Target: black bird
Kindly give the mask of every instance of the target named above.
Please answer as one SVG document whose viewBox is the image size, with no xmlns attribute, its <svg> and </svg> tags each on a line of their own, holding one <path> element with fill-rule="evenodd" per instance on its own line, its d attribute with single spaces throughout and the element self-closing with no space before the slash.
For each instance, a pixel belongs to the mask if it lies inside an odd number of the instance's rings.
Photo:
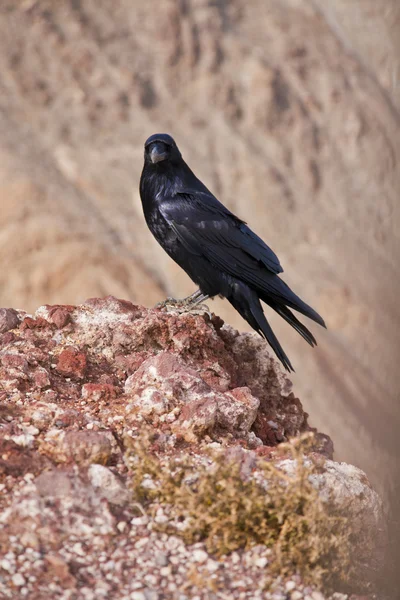
<svg viewBox="0 0 400 600">
<path fill-rule="evenodd" d="M 296 317 L 289 308 L 294 309 L 325 327 L 325 323 L 319 314 L 299 298 L 278 276 L 283 270 L 275 253 L 241 220 L 220 203 L 191 170 L 184 160 L 173 138 L 167 134 L 154 134 L 145 141 L 144 164 L 140 182 L 140 192 L 145 219 L 150 230 L 158 242 L 174 261 L 185 270 L 188 275 L 200 288 L 184 301 L 193 305 L 218 295 L 225 297 L 249 324 L 256 331 L 266 339 L 288 372 L 294 369 L 265 317 L 260 300 L 266 303 L 284 319 L 312 346 L 317 345 L 314 336 Z"/>
</svg>

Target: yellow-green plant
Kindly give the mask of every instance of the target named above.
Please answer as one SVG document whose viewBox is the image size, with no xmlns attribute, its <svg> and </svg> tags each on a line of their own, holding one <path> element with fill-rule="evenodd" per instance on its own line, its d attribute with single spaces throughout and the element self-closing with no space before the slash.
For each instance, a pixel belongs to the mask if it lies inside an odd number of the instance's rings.
<svg viewBox="0 0 400 600">
<path fill-rule="evenodd" d="M 311 434 L 280 446 L 293 460 L 294 471 L 288 474 L 275 463 L 258 458 L 252 473 L 245 477 L 239 460 L 226 459 L 226 451 L 213 451 L 209 459 L 189 456 L 160 457 L 150 450 L 151 440 L 148 433 L 128 442 L 126 456 L 131 475 L 132 488 L 135 501 L 140 503 L 150 512 L 162 507 L 169 520 L 158 526 L 182 537 L 187 544 L 203 541 L 209 552 L 219 556 L 257 544 L 263 544 L 273 549 L 273 568 L 283 575 L 299 572 L 304 580 L 317 585 L 328 584 L 334 579 L 345 579 L 349 572 L 349 543 L 350 529 L 346 518 L 329 502 L 323 502 L 309 478 L 318 468 L 305 454 L 313 442 Z"/>
</svg>

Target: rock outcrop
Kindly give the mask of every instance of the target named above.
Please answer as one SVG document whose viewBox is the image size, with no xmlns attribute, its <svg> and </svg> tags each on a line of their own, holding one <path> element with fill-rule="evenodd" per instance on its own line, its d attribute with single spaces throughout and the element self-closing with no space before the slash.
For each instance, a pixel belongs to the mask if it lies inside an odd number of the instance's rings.
<svg viewBox="0 0 400 600">
<path fill-rule="evenodd" d="M 257 460 L 272 461 L 287 475 L 296 470 L 296 459 L 279 455 L 280 443 L 309 431 L 308 418 L 287 377 L 256 334 L 239 334 L 214 315 L 148 309 L 111 297 L 90 300 L 80 306 L 42 306 L 33 316 L 11 309 L 0 310 L 0 591 L 1 597 L 54 598 L 108 598 L 142 600 L 169 598 L 304 598 L 321 599 L 325 596 L 295 574 L 275 579 L 269 569 L 272 550 L 261 545 L 231 553 L 221 560 L 209 553 L 201 542 L 188 546 L 177 536 L 161 532 L 155 527 L 166 519 L 161 508 L 153 515 L 133 501 L 126 456 L 127 444 L 144 430 L 156 432 L 158 438 L 151 451 L 159 455 L 195 456 L 202 461 L 212 447 L 246 456 L 248 477 Z M 353 586 L 354 591 L 372 582 L 381 565 L 384 524 L 381 501 L 360 469 L 332 461 L 332 444 L 328 437 L 314 431 L 309 459 L 318 459 L 319 469 L 309 478 L 321 496 L 343 510 L 356 526 L 352 549 L 358 564 Z"/>
<path fill-rule="evenodd" d="M 0 303 L 32 310 L 46 302 L 80 303 L 89 296 L 112 294 L 150 306 L 168 294 L 180 297 L 193 291 L 187 277 L 155 243 L 144 224 L 138 192 L 144 140 L 156 130 L 173 133 L 188 162 L 211 190 L 263 237 L 279 255 L 289 284 L 325 317 L 329 330 L 318 336 L 318 349 L 304 353 L 304 342 L 277 316 L 271 315 L 271 323 L 296 368 L 295 385 L 317 424 L 335 438 L 341 457 L 369 470 L 372 480 L 399 498 L 400 485 L 391 474 L 398 472 L 399 376 L 397 349 L 400 326 L 399 287 L 400 88 L 399 81 L 399 0 L 185 0 L 164 0 L 158 3 L 135 0 L 2 0 L 0 8 L 0 266 Z M 218 302 L 217 311 L 231 325 L 242 330 L 245 324 L 227 302 Z"/>
</svg>

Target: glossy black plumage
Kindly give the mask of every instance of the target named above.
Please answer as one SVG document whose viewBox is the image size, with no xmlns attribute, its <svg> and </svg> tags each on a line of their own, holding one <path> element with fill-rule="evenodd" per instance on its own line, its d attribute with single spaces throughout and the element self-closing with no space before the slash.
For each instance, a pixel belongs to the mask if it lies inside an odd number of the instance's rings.
<svg viewBox="0 0 400 600">
<path fill-rule="evenodd" d="M 275 253 L 242 221 L 221 204 L 194 174 L 185 162 L 172 137 L 166 134 L 154 134 L 145 142 L 145 160 L 140 182 L 140 192 L 145 218 L 151 232 L 164 249 L 186 272 L 197 285 L 203 294 L 212 297 L 219 294 L 225 297 L 258 333 L 264 336 L 285 368 L 290 371 L 293 367 L 265 318 L 260 300 L 264 301 L 289 323 L 312 346 L 317 343 L 311 333 L 295 316 L 290 309 L 294 309 L 323 326 L 324 322 L 320 315 L 298 297 L 278 276 L 283 270 Z"/>
</svg>

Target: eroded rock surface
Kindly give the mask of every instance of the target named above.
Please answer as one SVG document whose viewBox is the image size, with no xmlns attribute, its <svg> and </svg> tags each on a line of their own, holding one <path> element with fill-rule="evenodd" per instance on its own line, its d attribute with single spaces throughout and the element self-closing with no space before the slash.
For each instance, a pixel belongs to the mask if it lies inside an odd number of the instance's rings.
<svg viewBox="0 0 400 600">
<path fill-rule="evenodd" d="M 342 458 L 355 462 L 395 498 L 400 498 L 400 484 L 392 474 L 398 473 L 399 375 L 397 349 L 399 345 L 400 163 L 400 2 L 396 0 L 166 0 L 157 3 L 140 0 L 3 0 L 0 5 L 0 265 L 0 304 L 32 310 L 45 302 L 81 302 L 88 297 L 111 293 L 149 306 L 169 295 L 181 297 L 194 291 L 188 277 L 159 247 L 145 226 L 138 190 L 144 142 L 151 133 L 165 131 L 174 135 L 188 163 L 218 198 L 243 219 L 278 253 L 289 284 L 327 320 L 328 332 L 316 332 L 319 348 L 306 352 L 304 342 L 273 310 L 267 318 L 297 370 L 294 382 L 314 421 L 335 439 Z M 218 314 L 240 330 L 247 326 L 228 302 L 216 300 Z"/>
<path fill-rule="evenodd" d="M 262 546 L 218 560 L 205 551 L 202 545 L 186 546 L 178 538 L 152 530 L 152 518 L 131 501 L 124 458 L 126 439 L 147 427 L 158 432 L 160 442 L 155 451 L 201 455 L 208 445 L 246 454 L 249 473 L 256 456 L 275 461 L 283 460 L 274 454 L 280 442 L 310 430 L 307 415 L 291 390 L 291 384 L 264 343 L 256 334 L 239 334 L 214 315 L 168 313 L 109 297 L 89 300 L 81 306 L 41 306 L 32 317 L 21 311 L 6 312 L 0 336 L 0 490 L 0 594 L 6 598 L 22 597 L 45 598 L 50 589 L 53 598 L 131 598 L 137 600 L 159 598 L 218 598 L 223 589 L 232 598 L 286 598 L 289 592 L 298 591 L 300 598 L 314 592 L 297 578 L 266 583 L 270 551 Z M 374 540 L 384 528 L 381 501 L 360 469 L 332 462 L 332 443 L 325 435 L 316 433 L 314 453 L 323 462 L 315 483 L 322 494 L 351 511 L 361 530 L 368 527 L 368 538 L 363 537 L 363 560 L 366 567 L 377 566 L 383 557 L 374 553 Z M 153 517 L 161 523 L 162 513 Z"/>
</svg>

